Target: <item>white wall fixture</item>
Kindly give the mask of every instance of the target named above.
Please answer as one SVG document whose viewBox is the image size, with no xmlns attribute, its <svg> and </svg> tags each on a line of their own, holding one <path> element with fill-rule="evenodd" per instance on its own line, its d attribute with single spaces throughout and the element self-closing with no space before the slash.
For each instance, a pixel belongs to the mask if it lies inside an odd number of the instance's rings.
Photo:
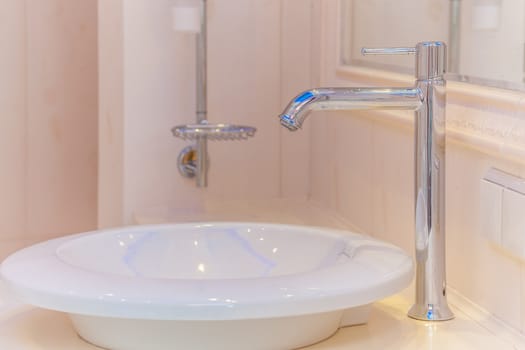
<svg viewBox="0 0 525 350">
<path fill-rule="evenodd" d="M 104 348 L 124 350 L 201 349 L 255 350 L 293 349 L 317 342 L 332 335 L 339 327 L 367 322 L 370 303 L 403 290 L 411 282 L 413 274 L 413 260 L 399 248 L 366 236 L 344 231 L 303 226 L 245 223 L 196 223 L 172 225 L 140 226 L 98 231 L 55 239 L 22 250 L 6 259 L 1 266 L 1 275 L 13 292 L 25 302 L 41 307 L 68 313 L 80 337 Z"/>
<path fill-rule="evenodd" d="M 493 242 L 501 246 L 521 258 L 525 258 L 525 214 L 525 179 L 509 174 L 491 167 L 481 181 L 480 195 L 481 201 L 480 205 L 481 215 L 481 235 Z"/>
<path fill-rule="evenodd" d="M 193 33 L 197 33 L 201 31 L 201 5 L 200 1 L 196 0 L 179 0 L 175 2 L 175 3 L 171 10 L 172 10 L 173 28 L 176 31 Z"/>
<path fill-rule="evenodd" d="M 501 0 L 475 0 L 472 5 L 472 30 L 499 30 L 500 26 L 501 8 L 502 5 Z"/>
</svg>

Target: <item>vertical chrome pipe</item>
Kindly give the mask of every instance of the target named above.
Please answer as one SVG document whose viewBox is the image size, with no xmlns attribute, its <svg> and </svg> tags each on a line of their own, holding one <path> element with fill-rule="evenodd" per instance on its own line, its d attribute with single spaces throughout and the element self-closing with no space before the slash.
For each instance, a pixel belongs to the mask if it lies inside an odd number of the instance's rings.
<svg viewBox="0 0 525 350">
<path fill-rule="evenodd" d="M 196 115 L 197 123 L 207 123 L 207 0 L 201 0 L 201 30 L 196 36 Z M 207 187 L 208 179 L 208 164 L 207 139 L 204 137 L 198 139 L 196 147 L 197 149 L 197 166 L 196 181 L 198 187 Z"/>
<path fill-rule="evenodd" d="M 428 81 L 419 81 L 418 85 L 424 96 L 422 107 L 416 111 L 415 126 L 415 238 L 416 264 L 416 289 L 415 302 L 407 314 L 411 317 L 422 320 L 447 320 L 454 317 L 448 306 L 446 287 L 445 224 L 445 108 L 446 101 L 445 88 L 445 81 L 441 79 L 435 79 Z"/>
<path fill-rule="evenodd" d="M 201 23 L 200 32 L 196 34 L 196 111 L 197 123 L 207 120 L 207 9 L 206 0 L 202 0 L 201 13 Z"/>
<path fill-rule="evenodd" d="M 444 74 L 446 70 L 446 46 L 442 43 L 431 43 L 417 44 L 416 69 L 417 87 L 421 90 L 423 99 L 422 106 L 416 110 L 415 127 L 415 234 L 416 266 L 416 301 L 407 314 L 413 318 L 423 320 L 447 320 L 454 317 L 448 305 L 446 295 L 445 214 L 445 117 L 446 98 Z"/>
<path fill-rule="evenodd" d="M 199 137 L 196 144 L 197 150 L 196 178 L 197 186 L 200 187 L 207 187 L 207 175 L 208 167 L 207 160 L 208 162 L 207 151 L 207 139 L 204 135 L 204 137 Z"/>
</svg>

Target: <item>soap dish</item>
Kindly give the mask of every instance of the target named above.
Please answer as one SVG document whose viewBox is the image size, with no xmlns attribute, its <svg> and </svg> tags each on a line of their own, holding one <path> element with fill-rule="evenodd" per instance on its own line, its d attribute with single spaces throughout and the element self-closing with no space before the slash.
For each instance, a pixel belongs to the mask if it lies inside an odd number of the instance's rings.
<svg viewBox="0 0 525 350">
<path fill-rule="evenodd" d="M 256 128 L 248 126 L 235 125 L 231 124 L 209 124 L 206 122 L 202 122 L 198 124 L 193 124 L 179 125 L 172 128 L 172 132 L 175 137 L 190 141 L 204 138 L 215 141 L 234 140 L 244 140 L 255 135 Z"/>
</svg>

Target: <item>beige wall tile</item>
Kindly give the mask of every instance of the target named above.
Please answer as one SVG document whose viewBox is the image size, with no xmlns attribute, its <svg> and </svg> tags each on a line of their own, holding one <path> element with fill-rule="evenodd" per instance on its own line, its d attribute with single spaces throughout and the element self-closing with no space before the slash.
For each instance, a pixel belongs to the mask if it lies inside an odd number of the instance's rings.
<svg viewBox="0 0 525 350">
<path fill-rule="evenodd" d="M 479 209 L 479 181 L 488 167 L 494 166 L 524 178 L 524 155 L 525 115 L 523 109 L 523 94 L 508 92 L 496 89 L 481 89 L 471 85 L 449 84 L 449 103 L 447 107 L 447 224 L 447 269 L 449 285 L 514 328 L 525 330 L 525 314 L 523 288 L 523 262 L 508 252 L 487 242 L 479 233 L 480 218 Z M 373 223 L 369 233 L 396 244 L 411 252 L 413 248 L 413 180 L 412 152 L 413 136 L 408 129 L 412 119 L 395 116 L 390 124 L 384 121 L 391 113 L 383 113 L 383 119 L 375 120 L 373 148 L 374 165 L 371 184 L 374 201 L 372 208 Z M 325 1 L 320 16 L 324 20 L 322 29 L 324 45 L 321 63 L 323 86 L 348 85 L 358 86 L 386 80 L 410 84 L 410 80 L 396 75 L 385 76 L 351 71 L 345 73 L 337 69 L 339 34 L 337 4 L 331 1 Z M 334 187 L 321 172 L 313 170 L 312 177 L 313 197 L 327 204 L 327 198 L 336 197 L 354 185 L 346 185 L 344 189 Z M 325 150 L 334 145 L 329 136 L 321 137 L 312 135 L 312 164 L 318 163 L 325 154 L 317 149 Z M 316 129 L 330 136 L 330 131 L 340 127 L 342 123 L 327 119 L 317 121 Z M 357 155 L 339 161 L 348 162 L 341 167 L 348 167 L 361 156 Z M 350 135 L 369 132 L 368 126 L 351 131 Z M 363 81 L 359 85 L 348 81 L 348 77 Z M 354 114 L 349 113 L 345 118 L 355 118 Z M 346 196 L 351 202 L 359 199 Z M 345 216 L 353 216 L 350 210 Z M 348 203 L 348 208 L 356 204 Z"/>
<path fill-rule="evenodd" d="M 371 120 L 374 125 L 372 150 L 365 152 L 372 153 L 373 165 L 371 185 L 373 205 L 372 210 L 373 222 L 369 232 L 375 236 L 389 242 L 394 242 L 411 254 L 414 250 L 414 154 L 413 127 L 409 126 L 390 125 L 386 127 L 384 121 Z M 412 112 L 404 112 L 411 116 Z"/>
<path fill-rule="evenodd" d="M 123 2 L 124 48 L 121 64 L 124 68 L 122 86 L 124 109 L 118 112 L 123 128 L 121 157 L 116 150 L 115 157 L 123 162 L 122 182 L 123 190 L 120 200 L 124 222 L 130 222 L 134 212 L 153 207 L 199 207 L 207 197 L 236 199 L 249 198 L 271 198 L 279 196 L 280 173 L 279 165 L 280 143 L 279 137 L 280 127 L 276 117 L 281 110 L 280 97 L 281 30 L 280 23 L 281 0 L 269 0 L 252 2 L 224 0 L 208 1 L 208 118 L 211 123 L 227 123 L 256 126 L 258 130 L 255 137 L 243 142 L 208 142 L 208 149 L 210 156 L 209 185 L 207 189 L 196 188 L 194 179 L 183 178 L 179 175 L 176 162 L 179 152 L 190 143 L 172 137 L 170 130 L 175 125 L 195 122 L 195 35 L 173 32 L 170 8 L 174 3 L 167 1 L 145 1 Z M 107 184 L 113 183 L 106 177 L 111 174 L 103 173 L 100 180 Z"/>
<path fill-rule="evenodd" d="M 313 35 L 313 9 L 311 1 L 297 0 L 283 0 L 281 7 L 281 65 L 280 69 L 281 75 L 281 110 L 285 107 L 293 98 L 301 92 L 314 87 L 312 70 L 314 57 L 313 49 L 317 44 Z M 310 182 L 310 146 L 311 120 L 303 125 L 302 131 L 291 133 L 282 127 L 280 132 L 281 146 L 280 164 L 281 170 L 281 195 L 285 197 L 306 197 L 309 192 Z"/>
<path fill-rule="evenodd" d="M 333 170 L 328 166 L 312 175 L 313 199 L 330 207 L 330 194 L 335 190 L 336 208 L 343 217 L 366 233 L 397 245 L 412 255 L 414 250 L 413 133 L 411 127 L 380 121 L 367 112 L 338 112 L 338 118 L 317 120 L 316 130 L 325 136 L 317 135 L 312 141 L 312 164 L 332 164 Z M 492 245 L 480 235 L 479 182 L 490 165 L 517 175 L 522 175 L 524 170 L 522 165 L 474 150 L 456 142 L 447 142 L 447 219 L 446 223 L 447 247 L 447 269 L 449 285 L 471 300 L 517 329 L 521 328 L 522 312 L 518 306 L 521 302 L 521 270 L 523 263 L 508 252 Z M 472 109 L 469 113 L 478 113 Z"/>
<path fill-rule="evenodd" d="M 56 0 L 48 0 L 39 2 L 11 1 L 3 2 L 4 10 L 0 14 L 0 34 L 3 53 L 0 58 L 0 68 L 3 79 L 0 85 L 0 105 L 3 125 L 0 131 L 0 157 L 2 161 L 0 176 L 2 199 L 0 203 L 0 237 L 2 248 L 0 258 L 24 245 L 58 235 L 92 229 L 96 224 L 97 114 L 97 83 L 96 2 Z"/>
<path fill-rule="evenodd" d="M 310 161 L 311 167 L 310 169 L 311 173 L 310 177 L 311 181 L 310 198 L 318 202 L 329 209 L 336 210 L 338 202 L 337 169 L 337 165 L 338 161 L 335 156 L 336 140 L 336 132 L 337 126 L 335 122 L 336 117 L 335 114 L 318 111 L 316 117 L 311 118 L 308 122 L 312 124 L 311 128 L 316 131 L 311 133 L 311 157 Z"/>
<path fill-rule="evenodd" d="M 0 117 L 2 125 L 0 129 L 0 187 L 0 239 L 19 236 L 25 232 L 26 191 L 25 185 L 26 173 L 26 74 L 25 67 L 26 57 L 25 34 L 25 2 L 17 0 L 9 0 L 2 3 L 3 8 L 0 12 L 0 43 L 2 43 L 2 53 L 0 57 Z"/>
<path fill-rule="evenodd" d="M 96 218 L 97 126 L 97 78 L 96 3 L 92 1 L 46 0 L 31 3 L 27 8 L 27 185 L 28 234 L 40 236 L 57 235 L 95 228 Z"/>
<path fill-rule="evenodd" d="M 123 194 L 124 187 L 123 162 L 123 141 L 124 103 L 123 99 L 124 89 L 123 72 L 124 68 L 123 61 L 124 50 L 123 27 L 123 13 L 121 0 L 113 1 L 98 1 L 98 8 L 98 93 L 99 99 L 98 122 L 98 189 L 97 214 L 98 227 L 103 228 L 121 225 L 124 221 Z"/>
<path fill-rule="evenodd" d="M 177 157 L 181 149 L 190 143 L 173 138 L 171 128 L 176 125 L 195 122 L 194 76 L 194 66 L 195 38 L 193 34 L 173 32 L 170 6 L 174 3 L 166 0 L 152 2 L 147 0 L 122 2 L 124 44 L 121 64 L 123 68 L 122 84 L 121 88 L 124 105 L 121 116 L 122 136 L 122 152 L 120 156 L 123 166 L 122 181 L 123 191 L 122 196 L 123 220 L 120 224 L 129 223 L 134 212 L 141 209 L 159 206 L 172 206 L 187 205 L 199 195 L 193 181 L 180 177 L 177 168 Z"/>
<path fill-rule="evenodd" d="M 446 225 L 447 239 L 447 267 L 449 284 L 471 300 L 518 329 L 520 328 L 520 310 L 515 306 L 520 304 L 520 262 L 482 237 L 480 230 L 480 180 L 491 165 L 514 174 L 519 173 L 519 166 L 491 157 L 479 152 L 462 147 L 450 141 L 447 145 L 447 221 Z"/>
<path fill-rule="evenodd" d="M 519 329 L 521 333 L 525 333 L 525 264 L 521 264 L 520 267 L 521 271 L 520 278 L 520 300 L 519 304 L 520 314 L 520 325 Z M 514 305 L 514 307 L 518 308 L 518 305 Z"/>
<path fill-rule="evenodd" d="M 281 25 L 280 21 L 281 0 L 252 1 L 234 0 L 210 0 L 209 39 L 209 121 L 219 123 L 235 123 L 255 126 L 258 130 L 256 136 L 248 141 L 238 142 L 213 142 L 209 144 L 211 160 L 209 194 L 213 196 L 235 198 L 270 198 L 278 196 L 280 178 L 279 167 L 280 141 L 279 136 L 280 126 L 276 118 L 281 109 L 280 100 L 280 79 L 281 49 L 280 45 Z"/>
<path fill-rule="evenodd" d="M 355 117 L 348 118 L 345 114 L 337 112 L 335 134 L 335 147 L 332 153 L 335 158 L 335 180 L 337 188 L 337 195 L 336 200 L 338 212 L 348 219 L 357 227 L 364 232 L 369 232 L 372 225 L 372 206 L 373 200 L 372 196 L 373 174 L 373 124 L 366 120 L 366 113 L 354 113 Z"/>
</svg>

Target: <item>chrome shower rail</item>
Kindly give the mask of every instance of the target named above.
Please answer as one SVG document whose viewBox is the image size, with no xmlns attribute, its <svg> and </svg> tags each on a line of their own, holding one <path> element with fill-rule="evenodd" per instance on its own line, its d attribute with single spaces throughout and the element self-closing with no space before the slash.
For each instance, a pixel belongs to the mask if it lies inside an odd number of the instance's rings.
<svg viewBox="0 0 525 350">
<path fill-rule="evenodd" d="M 216 141 L 221 140 L 243 140 L 253 136 L 257 129 L 253 127 L 224 124 L 208 124 L 207 117 L 207 0 L 201 0 L 201 19 L 200 31 L 196 35 L 196 124 L 180 125 L 171 129 L 174 136 L 186 140 L 195 141 L 195 144 L 184 148 L 179 155 L 178 160 L 178 168 L 182 176 L 191 178 L 195 176 L 198 187 L 207 187 L 208 183 L 208 177 L 209 159 L 207 150 L 208 146 L 208 140 Z"/>
</svg>

